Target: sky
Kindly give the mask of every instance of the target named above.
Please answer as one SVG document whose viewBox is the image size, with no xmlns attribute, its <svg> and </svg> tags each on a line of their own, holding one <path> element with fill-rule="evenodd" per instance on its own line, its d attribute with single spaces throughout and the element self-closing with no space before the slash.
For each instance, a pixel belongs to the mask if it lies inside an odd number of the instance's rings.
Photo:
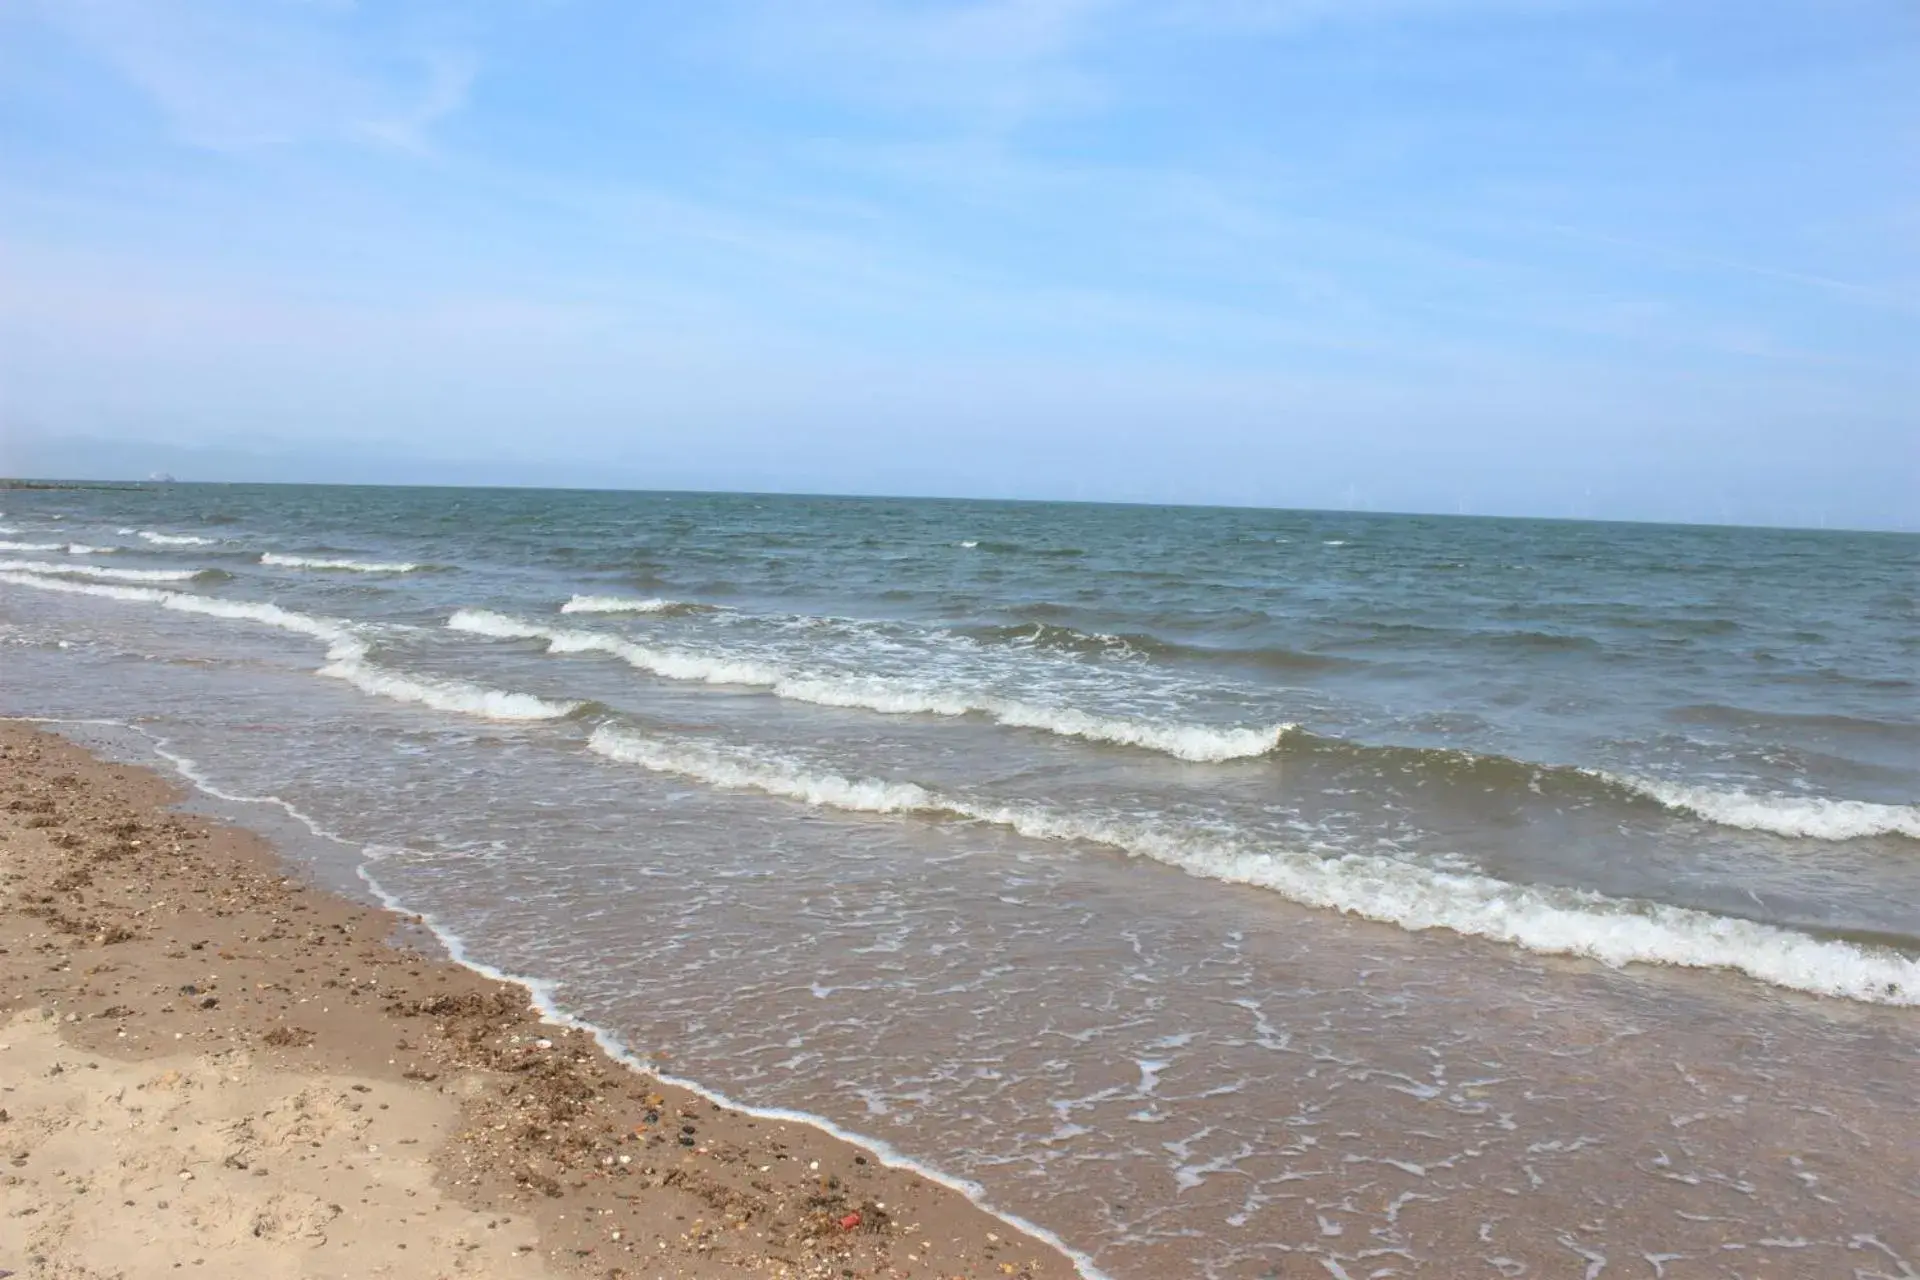
<svg viewBox="0 0 1920 1280">
<path fill-rule="evenodd" d="M 1920 528 L 1920 4 L 1907 0 L 569 0 L 0 0 L 0 473 L 241 479 L 452 481 L 1084 499 Z"/>
</svg>

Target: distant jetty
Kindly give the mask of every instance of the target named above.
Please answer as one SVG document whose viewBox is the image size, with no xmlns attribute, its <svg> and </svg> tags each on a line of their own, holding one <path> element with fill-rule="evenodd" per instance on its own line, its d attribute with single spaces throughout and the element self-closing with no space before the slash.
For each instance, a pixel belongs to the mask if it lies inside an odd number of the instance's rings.
<svg viewBox="0 0 1920 1280">
<path fill-rule="evenodd" d="M 142 482 L 97 482 L 12 479 L 0 477 L 0 491 L 63 491 L 86 490 L 132 490 L 144 487 Z M 167 481 L 172 482 L 172 477 L 166 477 Z"/>
</svg>

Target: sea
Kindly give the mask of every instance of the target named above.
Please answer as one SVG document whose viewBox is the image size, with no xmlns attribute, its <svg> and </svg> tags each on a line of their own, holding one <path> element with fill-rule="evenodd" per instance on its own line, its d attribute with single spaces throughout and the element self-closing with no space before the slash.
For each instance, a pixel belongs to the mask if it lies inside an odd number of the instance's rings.
<svg viewBox="0 0 1920 1280">
<path fill-rule="evenodd" d="M 1177 507 L 636 492 L 159 484 L 0 492 L 0 707 L 190 782 L 201 805 L 269 831 L 319 879 L 419 915 L 458 959 L 527 981 L 551 1016 L 589 1026 L 632 1059 L 739 1107 L 802 1117 L 865 1141 L 1058 1243 L 1092 1277 L 1915 1277 L 1920 1248 L 1920 537 L 1898 534 Z"/>
</svg>

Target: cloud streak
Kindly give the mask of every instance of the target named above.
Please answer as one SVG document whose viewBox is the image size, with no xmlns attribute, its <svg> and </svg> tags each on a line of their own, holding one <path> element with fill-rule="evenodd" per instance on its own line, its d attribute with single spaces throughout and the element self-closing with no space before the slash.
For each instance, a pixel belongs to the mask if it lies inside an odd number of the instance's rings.
<svg viewBox="0 0 1920 1280">
<path fill-rule="evenodd" d="M 44 20 L 148 97 L 178 141 L 207 150 L 235 152 L 357 137 L 411 150 L 423 149 L 430 128 L 463 107 L 476 65 L 461 55 L 426 50 L 402 59 L 366 57 L 352 28 L 352 6 L 296 3 L 291 0 L 43 0 L 36 10 Z M 411 75 L 380 67 L 409 61 L 418 68 Z"/>
</svg>

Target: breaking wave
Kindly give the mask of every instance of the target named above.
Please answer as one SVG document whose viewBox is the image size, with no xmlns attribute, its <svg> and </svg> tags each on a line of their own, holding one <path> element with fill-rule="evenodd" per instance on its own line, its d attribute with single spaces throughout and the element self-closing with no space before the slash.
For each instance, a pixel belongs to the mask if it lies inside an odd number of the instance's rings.
<svg viewBox="0 0 1920 1280">
<path fill-rule="evenodd" d="M 171 546 L 204 546 L 215 545 L 218 540 L 194 535 L 173 535 L 151 531 L 141 530 L 136 532 L 139 538 L 156 545 Z"/>
<path fill-rule="evenodd" d="M 414 562 L 380 562 L 345 559 L 308 557 L 267 552 L 259 556 L 259 563 L 268 566 L 368 573 L 406 573 L 419 570 L 422 566 Z"/>
<path fill-rule="evenodd" d="M 463 681 L 402 674 L 365 660 L 365 646 L 345 645 L 330 650 L 328 663 L 316 673 L 346 682 L 362 692 L 400 702 L 421 705 L 440 711 L 502 721 L 534 721 L 565 718 L 574 714 L 587 705 L 579 701 L 554 701 L 523 693 L 498 690 Z"/>
<path fill-rule="evenodd" d="M 1062 653 L 1077 656 L 1262 667 L 1282 671 L 1322 670 L 1354 665 L 1351 660 L 1273 646 L 1236 648 L 1190 644 L 1144 633 L 1111 633 L 1083 631 L 1074 627 L 1036 620 L 1022 623 L 961 628 L 957 632 L 981 643 Z"/>
<path fill-rule="evenodd" d="M 110 568 L 79 563 L 59 563 L 36 561 L 0 560 L 0 570 L 17 573 L 74 576 L 108 581 L 131 582 L 186 582 L 201 578 L 224 577 L 219 570 L 145 570 Z"/>
<path fill-rule="evenodd" d="M 486 610 L 461 609 L 446 623 L 451 629 L 498 638 L 542 640 L 553 654 L 597 652 L 617 657 L 637 669 L 667 679 L 763 688 L 780 698 L 831 707 L 868 710 L 884 714 L 980 715 L 1006 726 L 1033 729 L 1062 736 L 1149 749 L 1191 762 L 1216 762 L 1265 755 L 1294 727 L 1286 724 L 1255 728 L 1156 723 L 1037 704 L 977 691 L 934 688 L 886 677 L 828 676 L 794 673 L 757 659 L 726 657 L 648 646 L 606 633 L 545 627 Z"/>
<path fill-rule="evenodd" d="M 496 690 L 464 681 L 400 673 L 369 661 L 370 644 L 350 622 L 300 613 L 267 602 L 233 601 L 154 588 L 73 582 L 0 568 L 0 581 L 45 590 L 154 605 L 180 612 L 269 626 L 318 640 L 328 646 L 326 662 L 316 674 L 340 680 L 368 694 L 442 711 L 496 720 L 541 720 L 563 718 L 579 712 L 586 704 L 576 701 L 553 701 L 526 694 Z"/>
<path fill-rule="evenodd" d="M 0 551 L 19 553 L 26 553 L 56 551 L 62 550 L 64 545 L 60 543 L 39 543 L 10 541 L 0 540 Z"/>
<path fill-rule="evenodd" d="M 1205 836 L 1131 819 L 943 794 L 910 782 L 849 778 L 741 749 L 653 739 L 614 725 L 602 725 L 590 735 L 589 748 L 608 759 L 721 787 L 751 790 L 812 805 L 858 812 L 950 817 L 998 825 L 1034 839 L 1086 841 L 1157 861 L 1198 877 L 1265 888 L 1305 906 L 1338 911 L 1414 931 L 1444 929 L 1541 953 L 1581 956 L 1614 966 L 1637 963 L 1734 970 L 1779 987 L 1888 1005 L 1920 1005 L 1920 959 L 1701 911 L 1574 890 L 1516 885 L 1477 873 L 1441 871 L 1379 856 L 1355 854 L 1334 857 L 1254 846 L 1227 837 Z"/>
<path fill-rule="evenodd" d="M 1599 777 L 1674 810 L 1686 812 L 1720 825 L 1795 838 L 1837 841 L 1892 835 L 1920 840 L 1920 806 L 1890 804 L 1708 787 L 1598 773 Z"/>
<path fill-rule="evenodd" d="M 662 598 L 636 598 L 575 594 L 558 609 L 562 614 L 585 613 L 613 614 L 630 613 L 653 614 L 678 614 L 716 611 L 718 606 L 676 601 Z"/>
</svg>

